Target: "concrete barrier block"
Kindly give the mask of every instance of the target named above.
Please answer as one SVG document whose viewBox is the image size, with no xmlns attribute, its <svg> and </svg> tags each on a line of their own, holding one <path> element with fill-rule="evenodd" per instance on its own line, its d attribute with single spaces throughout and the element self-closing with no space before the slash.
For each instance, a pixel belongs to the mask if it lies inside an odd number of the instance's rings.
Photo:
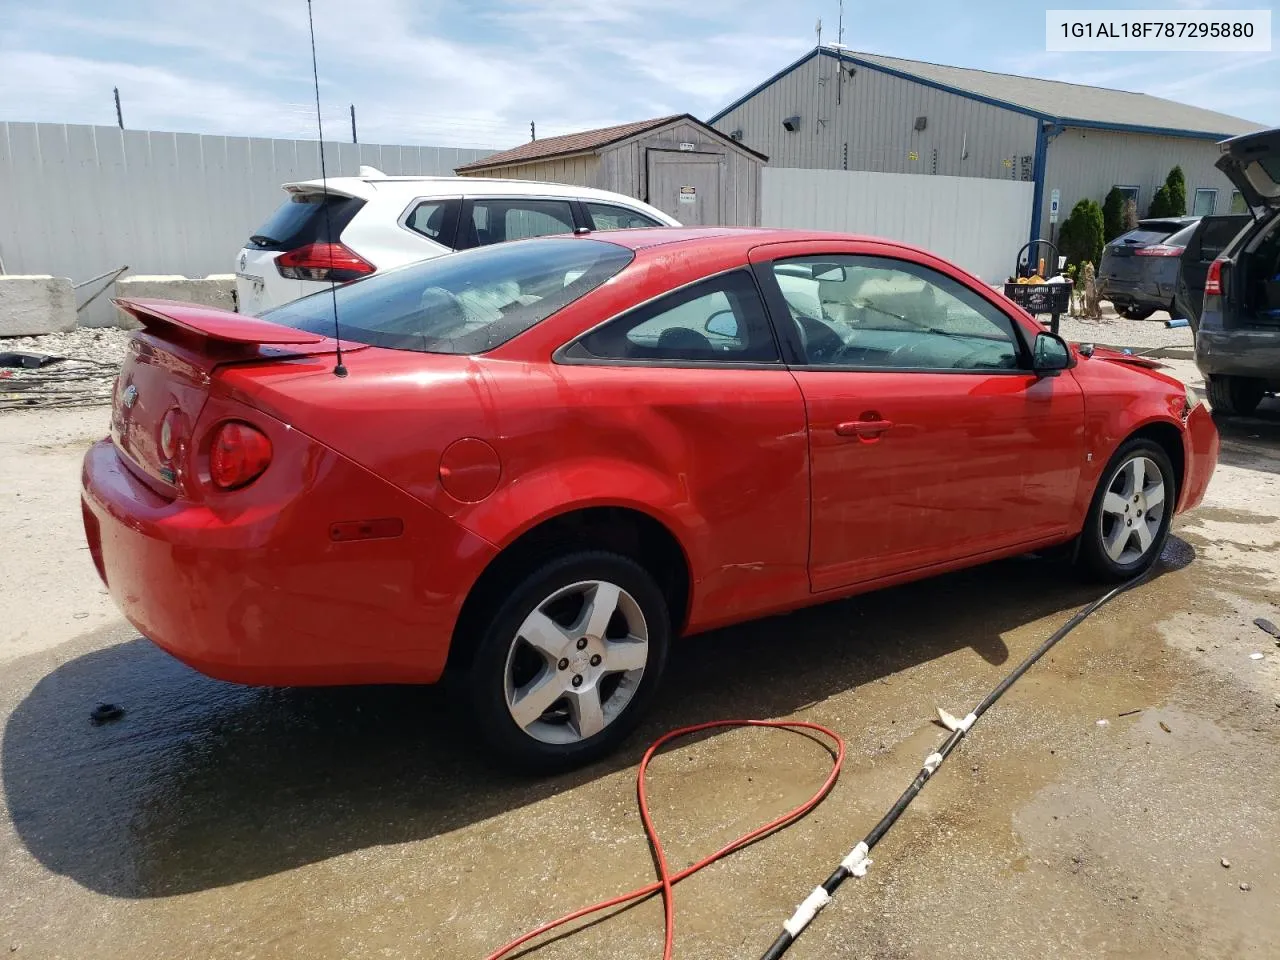
<svg viewBox="0 0 1280 960">
<path fill-rule="evenodd" d="M 75 294 L 69 278 L 40 275 L 0 275 L 0 337 L 40 335 L 73 330 L 76 325 Z"/>
<path fill-rule="evenodd" d="M 236 310 L 235 279 L 233 274 L 217 274 L 201 278 L 190 278 L 173 275 L 133 275 L 120 278 L 115 282 L 112 296 L 139 299 L 155 298 L 176 300 L 220 308 L 232 311 Z M 114 325 L 135 329 L 139 324 L 115 310 Z"/>
</svg>

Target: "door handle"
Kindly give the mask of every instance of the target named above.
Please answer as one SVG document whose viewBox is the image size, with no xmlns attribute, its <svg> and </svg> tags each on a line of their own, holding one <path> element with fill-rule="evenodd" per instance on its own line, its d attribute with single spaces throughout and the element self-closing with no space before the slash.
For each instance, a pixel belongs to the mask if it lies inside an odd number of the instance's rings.
<svg viewBox="0 0 1280 960">
<path fill-rule="evenodd" d="M 893 427 L 892 421 L 881 419 L 864 419 L 836 424 L 835 431 L 838 436 L 874 439 Z"/>
</svg>

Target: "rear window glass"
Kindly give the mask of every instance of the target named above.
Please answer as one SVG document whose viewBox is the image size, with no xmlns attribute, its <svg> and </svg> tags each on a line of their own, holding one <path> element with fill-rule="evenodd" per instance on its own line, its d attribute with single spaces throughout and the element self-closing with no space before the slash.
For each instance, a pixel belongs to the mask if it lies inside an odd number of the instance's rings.
<svg viewBox="0 0 1280 960">
<path fill-rule="evenodd" d="M 1160 243 L 1171 234 L 1172 230 L 1155 230 L 1138 228 L 1123 235 L 1111 243 L 1118 245 L 1144 245 Z"/>
<path fill-rule="evenodd" d="M 616 275 L 630 263 L 635 253 L 619 245 L 582 238 L 547 238 L 482 247 L 416 263 L 336 289 L 336 306 L 343 339 L 389 348 L 444 354 L 476 354 L 490 350 L 518 335 Z M 263 318 L 286 326 L 333 336 L 334 304 L 328 289 L 262 314 Z"/>
<path fill-rule="evenodd" d="M 336 242 L 341 232 L 364 203 L 362 199 L 343 196 L 307 193 L 294 194 L 277 209 L 268 220 L 251 235 L 247 246 L 263 249 L 290 249 L 314 242 Z"/>
</svg>

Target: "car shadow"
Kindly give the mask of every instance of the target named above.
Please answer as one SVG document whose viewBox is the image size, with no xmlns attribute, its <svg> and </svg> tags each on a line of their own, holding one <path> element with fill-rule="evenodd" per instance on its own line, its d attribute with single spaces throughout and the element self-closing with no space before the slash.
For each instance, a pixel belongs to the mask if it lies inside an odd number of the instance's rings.
<svg viewBox="0 0 1280 960">
<path fill-rule="evenodd" d="M 441 690 L 404 687 L 295 689 L 247 688 L 206 679 L 141 638 L 92 652 L 52 670 L 16 706 L 4 730 L 1 777 L 15 833 L 42 865 L 92 890 L 122 898 L 165 897 L 247 881 L 364 848 L 426 839 L 542 799 L 635 763 L 649 742 L 672 727 L 726 716 L 787 716 L 810 704 L 964 649 L 997 667 L 1010 659 L 1000 634 L 1035 619 L 1072 611 L 1098 595 L 1100 587 L 1080 584 L 1060 562 L 1020 558 L 690 638 L 677 643 L 656 709 L 620 752 L 600 764 L 553 778 L 533 779 L 508 773 L 477 753 L 464 715 Z M 87 722 L 86 710 L 103 698 L 125 707 L 123 719 L 100 726 Z M 1189 563 L 1191 547 L 1174 538 L 1161 563 L 1163 570 Z"/>
<path fill-rule="evenodd" d="M 1280 397 L 1265 398 L 1253 414 L 1246 417 L 1230 417 L 1215 415 L 1214 420 L 1220 434 L 1221 444 L 1219 460 L 1224 464 L 1280 474 Z"/>
</svg>

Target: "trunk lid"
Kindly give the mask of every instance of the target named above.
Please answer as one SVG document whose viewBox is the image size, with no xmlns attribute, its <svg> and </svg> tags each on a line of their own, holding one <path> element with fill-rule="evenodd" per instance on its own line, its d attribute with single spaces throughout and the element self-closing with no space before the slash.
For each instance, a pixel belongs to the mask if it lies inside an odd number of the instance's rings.
<svg viewBox="0 0 1280 960">
<path fill-rule="evenodd" d="M 194 430 L 219 367 L 233 363 L 285 361 L 303 355 L 334 351 L 332 338 L 209 307 L 173 301 L 117 299 L 115 305 L 144 325 L 133 337 L 115 387 L 111 419 L 111 435 L 115 445 L 134 473 L 158 494 L 172 498 L 197 494 L 193 469 Z"/>
<path fill-rule="evenodd" d="M 1216 164 L 1241 193 L 1247 204 L 1256 211 L 1280 208 L 1280 129 L 1273 129 L 1236 137 L 1219 143 L 1222 154 Z"/>
</svg>

